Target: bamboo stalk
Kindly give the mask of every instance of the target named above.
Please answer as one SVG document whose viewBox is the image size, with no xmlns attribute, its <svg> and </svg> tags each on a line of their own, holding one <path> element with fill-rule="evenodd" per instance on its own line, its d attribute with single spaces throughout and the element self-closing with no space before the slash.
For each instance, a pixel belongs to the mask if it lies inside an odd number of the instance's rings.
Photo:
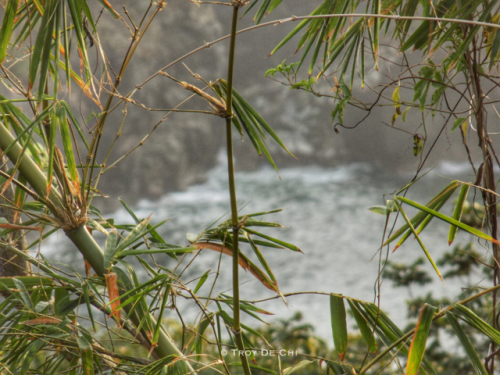
<svg viewBox="0 0 500 375">
<path fill-rule="evenodd" d="M 234 65 L 235 45 L 239 5 L 234 5 L 233 10 L 229 56 L 228 61 L 227 90 L 226 111 L 226 134 L 227 148 L 228 170 L 229 186 L 233 232 L 233 332 L 240 355 L 240 358 L 245 375 L 250 375 L 251 371 L 249 366 L 248 359 L 245 355 L 245 350 L 242 335 L 240 319 L 239 275 L 239 268 L 238 219 L 238 211 L 236 197 L 234 171 L 232 131 L 232 101 L 233 97 L 232 93 L 233 85 Z"/>
<path fill-rule="evenodd" d="M 103 262 L 104 256 L 102 250 L 87 230 L 84 224 L 80 227 L 70 230 L 66 230 L 65 233 L 92 266 L 98 276 L 102 277 L 108 272 L 104 269 Z M 20 145 L 16 142 L 10 149 L 7 154 L 12 163 L 17 164 L 20 172 L 27 180 L 36 192 L 42 197 L 47 198 L 46 177 L 33 160 L 25 153 L 21 156 L 22 149 Z M 165 330 L 160 330 L 160 333 L 157 346 L 154 349 L 155 353 L 161 358 L 171 355 L 176 355 L 183 359 L 183 354 L 175 345 L 173 341 Z M 55 205 L 50 209 L 56 217 L 61 218 L 64 208 L 61 197 L 53 187 L 48 198 Z M 0 123 L 0 149 L 3 150 L 10 146 L 16 140 L 1 121 Z M 131 314 L 130 317 L 136 327 L 139 326 L 141 319 L 137 314 Z M 186 368 L 189 373 L 196 373 L 188 361 L 184 361 Z M 140 329 L 144 337 L 148 337 L 144 327 Z M 130 306 L 123 307 L 128 313 Z M 151 315 L 152 324 L 157 323 Z"/>
</svg>

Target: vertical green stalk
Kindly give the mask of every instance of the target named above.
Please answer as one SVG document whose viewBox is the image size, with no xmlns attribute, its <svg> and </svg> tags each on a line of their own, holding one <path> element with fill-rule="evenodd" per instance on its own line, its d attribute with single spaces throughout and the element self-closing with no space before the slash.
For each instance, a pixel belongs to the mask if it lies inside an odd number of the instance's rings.
<svg viewBox="0 0 500 375">
<path fill-rule="evenodd" d="M 244 348 L 240 320 L 239 276 L 239 255 L 238 234 L 239 230 L 238 225 L 238 211 L 236 197 L 234 171 L 232 133 L 232 98 L 234 65 L 235 45 L 239 5 L 233 6 L 233 14 L 231 32 L 227 82 L 226 121 L 227 155 L 228 163 L 228 171 L 233 234 L 233 331 L 240 355 L 240 358 L 245 375 L 251 375 L 248 359 L 244 353 Z"/>
</svg>

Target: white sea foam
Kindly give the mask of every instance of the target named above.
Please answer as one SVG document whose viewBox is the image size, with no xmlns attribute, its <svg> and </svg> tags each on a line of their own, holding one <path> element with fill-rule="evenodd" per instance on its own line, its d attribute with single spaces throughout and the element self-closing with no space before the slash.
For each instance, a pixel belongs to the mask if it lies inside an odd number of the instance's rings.
<svg viewBox="0 0 500 375">
<path fill-rule="evenodd" d="M 241 214 L 286 207 L 284 212 L 267 216 L 265 220 L 278 221 L 289 228 L 275 229 L 258 228 L 264 233 L 298 245 L 306 254 L 301 254 L 286 250 L 261 248 L 283 291 L 314 290 L 339 293 L 366 300 L 373 300 L 373 286 L 377 276 L 378 260 L 371 261 L 380 245 L 385 218 L 366 210 L 370 206 L 383 203 L 383 194 L 398 190 L 404 183 L 396 178 L 381 175 L 365 164 L 354 164 L 332 168 L 312 167 L 280 169 L 281 181 L 273 169 L 268 167 L 252 172 L 238 172 L 236 178 L 239 206 Z M 139 217 L 146 217 L 153 213 L 152 222 L 173 218 L 158 230 L 167 242 L 182 245 L 187 244 L 185 233 L 200 233 L 211 223 L 221 217 L 228 218 L 229 198 L 226 173 L 222 159 L 219 166 L 209 173 L 206 183 L 190 187 L 186 191 L 167 194 L 157 201 L 143 200 L 133 209 Z M 327 298 L 315 295 L 289 298 L 290 309 L 278 301 L 261 306 L 276 313 L 277 318 L 289 317 L 295 310 L 314 311 L 317 318 L 313 321 L 305 313 L 305 318 L 315 325 L 320 335 L 330 340 Z M 395 289 L 385 281 L 382 292 L 382 304 L 398 324 L 404 325 L 406 319 L 405 300 L 408 296 L 403 289 Z M 446 241 L 447 225 L 437 222 L 425 231 L 423 241 L 433 244 L 432 251 L 435 260 L 448 249 Z M 209 269 L 216 270 L 220 254 L 210 251 L 203 251 L 184 275 L 187 280 L 198 277 Z M 249 273 L 241 272 L 242 298 L 253 300 L 272 294 L 264 288 Z M 415 241 L 407 241 L 402 248 L 389 257 L 396 262 L 410 262 L 423 254 Z M 218 292 L 227 289 L 231 282 L 231 259 L 223 256 Z M 60 254 L 69 243 L 60 235 L 43 245 L 43 253 Z M 456 293 L 452 279 L 445 290 L 427 263 L 424 267 L 434 279 L 432 289 L 437 296 Z M 436 186 L 432 183 L 410 189 L 409 197 L 419 201 L 425 201 L 436 192 L 427 190 Z M 132 218 L 123 208 L 107 217 L 115 217 L 117 223 L 133 223 Z M 443 164 L 449 173 L 460 174 L 463 170 L 461 165 Z M 249 247 L 242 250 L 255 264 L 259 262 Z M 196 315 L 196 311 L 186 304 L 184 308 Z M 171 259 L 160 258 L 171 265 Z M 422 294 L 432 288 L 422 288 Z M 429 174 L 428 179 L 439 178 Z"/>
</svg>

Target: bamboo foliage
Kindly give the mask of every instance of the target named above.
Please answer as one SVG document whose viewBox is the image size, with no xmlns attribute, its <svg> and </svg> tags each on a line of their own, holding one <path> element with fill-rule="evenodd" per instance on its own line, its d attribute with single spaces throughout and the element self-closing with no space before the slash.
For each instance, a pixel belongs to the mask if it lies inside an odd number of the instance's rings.
<svg viewBox="0 0 500 375">
<path fill-rule="evenodd" d="M 141 105 L 131 97 L 135 92 L 124 95 L 118 91 L 127 68 L 148 28 L 165 5 L 163 1 L 147 3 L 141 22 L 135 22 L 125 8 L 123 14 L 105 0 L 99 0 L 104 12 L 128 26 L 132 39 L 118 71 L 113 70 L 100 41 L 96 13 L 86 0 L 6 0 L 0 31 L 0 66 L 3 72 L 2 82 L 11 92 L 0 97 L 0 150 L 10 161 L 7 169 L 0 171 L 0 192 L 13 185 L 16 196 L 4 205 L 27 218 L 21 226 L 15 222 L 0 222 L 0 238 L 16 230 L 30 230 L 41 234 L 32 247 L 61 230 L 83 256 L 87 273 L 83 275 L 71 265 L 48 261 L 42 254 L 31 256 L 3 239 L 0 246 L 29 262 L 34 268 L 30 276 L 0 279 L 0 291 L 8 297 L 0 301 L 0 372 L 23 374 L 67 372 L 73 374 L 115 373 L 152 374 L 195 374 L 207 368 L 229 374 L 235 365 L 248 375 L 254 370 L 274 374 L 275 370 L 261 366 L 253 352 L 260 345 L 270 349 L 274 346 L 259 329 L 241 323 L 240 312 L 262 324 L 264 316 L 273 315 L 253 301 L 240 300 L 239 268 L 246 270 L 276 297 L 287 302 L 262 248 L 279 251 L 291 257 L 305 256 L 300 248 L 267 232 L 282 226 L 263 217 L 281 210 L 239 215 L 234 175 L 232 129 L 249 138 L 258 155 L 264 155 L 275 170 L 279 171 L 266 142 L 272 142 L 294 157 L 275 130 L 235 87 L 240 87 L 233 76 L 237 52 L 238 10 L 249 2 L 238 0 L 223 4 L 233 7 L 227 79 L 221 78 L 201 89 L 162 71 L 155 75 L 166 76 L 209 103 L 212 111 L 196 111 L 221 117 L 226 122 L 230 219 L 217 220 L 199 235 L 187 234 L 189 246 L 172 244 L 160 233 L 167 220 L 153 225 L 154 217 L 139 218 L 132 208 L 121 202 L 134 224 L 122 224 L 106 218 L 91 203 L 99 194 L 98 183 L 108 159 L 99 159 L 102 135 L 107 131 L 108 114 L 122 105 Z M 462 221 L 471 186 L 484 196 L 488 225 L 496 229 L 496 178 L 492 162 L 496 157 L 483 116 L 487 95 L 481 89 L 481 78 L 497 65 L 500 48 L 498 1 L 440 1 L 436 3 L 384 0 L 360 1 L 323 0 L 270 52 L 275 55 L 288 43 L 298 40 L 299 61 L 270 70 L 265 75 L 283 74 L 292 88 L 323 96 L 315 87 L 319 80 L 332 77 L 333 119 L 343 126 L 350 120 L 344 115 L 349 105 L 370 112 L 375 105 L 364 105 L 356 96 L 355 79 L 359 78 L 361 88 L 369 87 L 365 72 L 386 69 L 384 51 L 390 38 L 393 47 L 404 56 L 412 49 L 426 54 L 417 69 L 406 63 L 404 71 L 410 71 L 413 84 L 408 87 L 404 74 L 389 85 L 392 95 L 378 92 L 395 110 L 392 127 L 411 109 L 443 113 L 454 119 L 452 131 L 459 128 L 466 144 L 467 125 L 474 119 L 483 157 L 474 185 L 454 180 L 425 205 L 405 196 L 417 176 L 385 205 L 369 208 L 387 218 L 398 217 L 405 223 L 383 239 L 383 247 L 396 243 L 393 252 L 410 237 L 415 237 L 438 276 L 443 278 L 421 236 L 434 217 L 450 226 L 448 244 L 453 242 L 459 229 L 491 245 L 497 265 L 500 252 L 497 233 L 479 229 Z M 415 329 L 404 332 L 375 304 L 329 292 L 332 335 L 338 357 L 310 356 L 278 372 L 285 375 L 324 365 L 329 372 L 363 374 L 388 357 L 409 374 L 437 374 L 425 351 L 433 323 L 445 317 L 477 373 L 488 374 L 495 364 L 486 367 L 459 320 L 499 346 L 500 335 L 496 321 L 491 325 L 465 304 L 497 291 L 495 286 L 439 311 L 427 303 L 423 306 Z M 233 257 L 232 293 L 212 294 L 218 279 L 205 267 L 194 280 L 187 280 L 181 265 L 186 256 L 194 261 L 203 248 Z M 99 109 L 95 126 L 88 135 L 84 130 L 88 125 L 69 100 L 62 99 L 61 90 L 79 91 Z M 135 345 L 145 346 L 147 353 L 129 355 L 104 345 L 99 329 Z M 355 328 L 366 348 L 366 357 L 361 363 L 349 363 L 352 346 L 347 312 L 354 316 Z M 283 2 L 279 0 L 254 0 L 246 9 L 255 11 L 253 30 Z M 411 134 L 415 156 L 420 157 L 419 173 L 426 161 L 427 137 L 415 132 Z M 467 98 L 468 117 L 458 117 L 449 104 L 449 90 Z M 175 302 L 181 296 L 198 309 L 200 314 L 186 325 Z M 164 323 L 169 310 L 179 313 L 182 329 L 181 338 L 170 336 L 170 326 Z M 25 77 L 15 77 L 10 68 L 23 59 L 30 61 Z M 442 211 L 460 186 L 458 201 L 450 217 Z M 239 350 L 240 362 L 230 363 L 222 354 L 229 349 Z M 469 91 L 459 91 L 458 75 L 465 76 Z M 296 82 L 302 65 L 308 66 L 307 77 Z M 98 57 L 97 70 L 92 67 L 91 47 Z M 408 205 L 419 211 L 412 217 L 405 213 Z M 106 324 L 114 321 L 118 330 L 113 333 Z M 354 16 L 364 4 L 367 14 Z M 215 95 L 206 94 L 205 89 L 212 89 Z M 405 99 L 410 89 L 412 101 Z M 498 265 L 493 268 L 498 280 Z M 162 257 L 173 263 L 161 263 Z M 246 347 L 253 354 L 247 358 Z"/>
</svg>

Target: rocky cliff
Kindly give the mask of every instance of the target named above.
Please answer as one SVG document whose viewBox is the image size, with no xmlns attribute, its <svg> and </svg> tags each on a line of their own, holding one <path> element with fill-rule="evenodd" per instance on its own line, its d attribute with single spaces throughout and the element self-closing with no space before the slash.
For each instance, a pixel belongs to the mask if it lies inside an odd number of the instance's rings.
<svg viewBox="0 0 500 375">
<path fill-rule="evenodd" d="M 235 88 L 242 93 L 278 132 L 297 159 L 292 158 L 269 142 L 274 157 L 279 167 L 317 164 L 330 166 L 342 163 L 366 161 L 395 170 L 400 166 L 413 166 L 419 162 L 412 154 L 412 137 L 384 126 L 383 121 L 389 122 L 394 109 L 376 108 L 367 120 L 355 130 L 340 129 L 340 134 L 335 134 L 330 115 L 334 105 L 331 99 L 317 98 L 302 91 L 292 90 L 263 76 L 266 70 L 277 65 L 286 58 L 291 62 L 299 58 L 294 56 L 294 41 L 275 56 L 266 58 L 272 49 L 295 25 L 291 23 L 281 26 L 264 28 L 238 35 L 235 77 Z M 132 204 L 139 198 L 155 199 L 169 191 L 180 190 L 203 180 L 207 171 L 215 165 L 218 152 L 224 145 L 224 121 L 212 115 L 174 113 L 158 125 L 153 134 L 131 154 L 101 178 L 100 190 L 112 198 L 97 202 L 98 206 L 107 210 L 117 208 L 119 196 Z M 228 34 L 231 17 L 231 7 L 195 4 L 186 0 L 171 0 L 155 19 L 132 60 L 119 92 L 124 95 L 159 69 L 184 54 L 208 42 Z M 165 112 L 148 110 L 129 104 L 121 133 L 107 165 L 137 146 L 161 120 Z M 173 108 L 190 95 L 167 77 L 157 76 L 134 95 L 134 99 L 150 108 Z M 211 82 L 226 75 L 227 42 L 221 42 L 182 61 L 193 72 Z M 104 13 L 99 23 L 101 39 L 114 69 L 118 69 L 130 41 L 130 35 L 121 21 L 114 20 Z M 256 154 L 248 140 L 241 143 L 235 138 L 236 167 L 242 170 L 256 169 L 264 163 Z M 300 15 L 308 14 L 318 1 L 285 0 L 268 18 L 274 19 L 293 14 Z M 103 136 L 101 159 L 115 138 L 123 117 L 123 106 L 112 112 Z M 459 138 L 454 133 L 451 140 L 444 136 L 435 158 L 455 158 L 464 151 L 450 146 Z M 170 75 L 202 87 L 203 83 L 194 79 L 180 62 L 167 70 Z M 137 20 L 150 2 L 123 1 L 132 18 Z M 354 125 L 366 114 L 361 111 L 348 110 L 345 116 L 347 125 Z M 194 99 L 180 108 L 203 110 L 207 109 L 204 103 Z M 352 93 L 362 99 L 373 99 L 373 93 L 356 87 Z M 409 116 L 408 124 L 401 125 L 410 128 L 420 125 L 421 116 Z M 369 79 L 374 86 L 381 83 L 377 72 L 370 72 Z M 248 15 L 240 22 L 240 28 L 252 25 L 252 15 Z M 437 135 L 439 125 L 428 130 Z M 323 89 L 327 92 L 329 87 L 325 85 Z"/>
</svg>

